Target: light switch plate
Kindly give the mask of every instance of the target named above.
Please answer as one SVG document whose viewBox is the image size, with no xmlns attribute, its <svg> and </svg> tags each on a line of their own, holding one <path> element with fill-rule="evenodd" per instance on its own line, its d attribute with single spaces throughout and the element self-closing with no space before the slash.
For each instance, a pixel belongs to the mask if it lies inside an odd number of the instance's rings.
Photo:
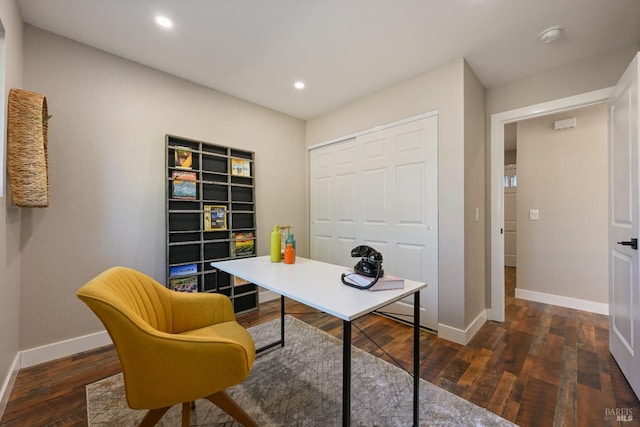
<svg viewBox="0 0 640 427">
<path fill-rule="evenodd" d="M 537 221 L 539 218 L 539 213 L 538 209 L 530 209 L 529 214 L 529 219 L 533 221 Z"/>
</svg>

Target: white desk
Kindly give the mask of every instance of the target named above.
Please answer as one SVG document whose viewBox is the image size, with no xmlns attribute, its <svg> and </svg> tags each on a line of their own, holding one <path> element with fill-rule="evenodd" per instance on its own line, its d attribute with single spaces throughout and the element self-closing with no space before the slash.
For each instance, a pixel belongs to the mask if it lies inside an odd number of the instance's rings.
<svg viewBox="0 0 640 427">
<path fill-rule="evenodd" d="M 343 426 L 350 426 L 351 350 L 351 321 L 409 295 L 414 294 L 414 394 L 413 407 L 414 425 L 418 427 L 419 369 L 419 292 L 428 285 L 406 279 L 404 289 L 377 291 L 359 290 L 344 285 L 341 281 L 341 274 L 347 272 L 345 267 L 297 257 L 295 264 L 272 263 L 269 256 L 262 256 L 210 263 L 213 267 L 242 278 L 281 295 L 281 341 L 260 350 L 272 347 L 279 344 L 284 346 L 284 296 L 343 320 Z"/>
</svg>

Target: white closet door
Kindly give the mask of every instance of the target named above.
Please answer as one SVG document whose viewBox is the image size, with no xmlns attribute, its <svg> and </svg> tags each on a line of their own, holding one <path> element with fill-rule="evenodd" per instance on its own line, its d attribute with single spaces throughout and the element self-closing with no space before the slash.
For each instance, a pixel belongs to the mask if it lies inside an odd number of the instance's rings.
<svg viewBox="0 0 640 427">
<path fill-rule="evenodd" d="M 351 248 L 362 243 L 372 246 L 383 254 L 385 272 L 428 283 L 427 289 L 421 292 L 421 326 L 437 330 L 438 288 L 438 251 L 437 144 L 437 115 L 363 135 L 357 138 L 311 150 L 311 258 L 350 267 L 357 261 L 349 256 Z M 412 297 L 384 309 L 398 317 L 413 316 Z"/>
</svg>

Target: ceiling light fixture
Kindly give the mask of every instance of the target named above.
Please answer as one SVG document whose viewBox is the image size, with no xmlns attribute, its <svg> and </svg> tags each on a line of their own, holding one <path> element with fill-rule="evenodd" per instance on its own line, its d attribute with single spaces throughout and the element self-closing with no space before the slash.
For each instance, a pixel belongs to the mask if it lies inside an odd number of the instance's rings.
<svg viewBox="0 0 640 427">
<path fill-rule="evenodd" d="M 539 35 L 539 39 L 546 44 L 549 44 L 555 41 L 562 35 L 563 27 L 559 26 L 554 26 L 542 31 Z"/>
<path fill-rule="evenodd" d="M 172 21 L 169 19 L 163 16 L 157 16 L 155 20 L 156 20 L 156 23 L 164 28 L 171 28 L 173 25 Z"/>
<path fill-rule="evenodd" d="M 305 83 L 301 81 L 298 81 L 294 83 L 294 86 L 295 88 L 300 90 L 304 88 L 305 87 Z"/>
</svg>

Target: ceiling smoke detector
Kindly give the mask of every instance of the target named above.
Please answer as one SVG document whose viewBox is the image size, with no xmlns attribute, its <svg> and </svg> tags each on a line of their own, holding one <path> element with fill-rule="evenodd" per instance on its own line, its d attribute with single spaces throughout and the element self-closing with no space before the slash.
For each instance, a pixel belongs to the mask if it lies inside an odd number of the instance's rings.
<svg viewBox="0 0 640 427">
<path fill-rule="evenodd" d="M 561 36 L 563 29 L 561 26 L 553 26 L 541 32 L 539 36 L 539 39 L 546 44 L 550 44 L 556 40 Z"/>
</svg>

